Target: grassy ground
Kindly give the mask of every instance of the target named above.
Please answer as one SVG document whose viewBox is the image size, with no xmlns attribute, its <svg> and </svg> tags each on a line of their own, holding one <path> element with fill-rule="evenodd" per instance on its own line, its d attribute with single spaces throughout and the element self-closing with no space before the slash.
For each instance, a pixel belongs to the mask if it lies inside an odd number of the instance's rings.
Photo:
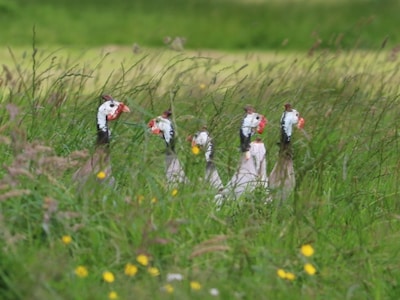
<svg viewBox="0 0 400 300">
<path fill-rule="evenodd" d="M 399 249 L 398 190 L 398 61 L 395 52 L 315 52 L 311 54 L 248 53 L 230 54 L 213 51 L 199 53 L 147 50 L 134 55 L 129 48 L 116 47 L 86 50 L 43 50 L 38 46 L 38 52 L 14 50 L 3 55 L 7 58 L 1 77 L 0 146 L 1 150 L 0 215 L 0 294 L 2 299 L 114 299 L 117 295 L 121 299 L 199 299 L 395 299 L 399 292 L 399 264 L 397 258 Z M 216 192 L 198 178 L 204 171 L 203 155 L 194 156 L 185 138 L 204 123 L 208 124 L 216 143 L 216 163 L 225 184 L 234 171 L 239 157 L 237 132 L 244 104 L 251 103 L 270 120 L 263 139 L 268 149 L 268 172 L 272 168 L 278 152 L 279 120 L 283 103 L 291 101 L 307 120 L 305 130 L 294 133 L 294 159 L 297 183 L 295 191 L 285 203 L 273 202 L 265 205 L 266 190 L 244 195 L 239 201 L 230 201 L 218 212 L 212 199 Z M 88 186 L 78 193 L 71 180 L 71 175 L 92 150 L 96 132 L 95 118 L 98 96 L 107 92 L 127 103 L 133 111 L 112 124 L 112 160 L 117 186 L 113 189 L 98 185 Z M 163 164 L 163 140 L 146 134 L 145 125 L 149 119 L 171 105 L 178 134 L 178 153 L 191 183 L 173 188 L 165 184 Z M 301 252 L 302 245 L 310 245 L 316 251 L 310 257 Z M 168 281 L 168 274 L 182 274 L 183 280 Z M 317 270 L 312 276 L 309 269 L 303 267 L 309 263 Z M 141 254 L 150 259 L 148 265 Z"/>
<path fill-rule="evenodd" d="M 37 43 L 41 45 L 78 45 L 96 47 L 108 44 L 129 45 L 138 44 L 145 47 L 158 47 L 165 46 L 166 38 L 182 37 L 185 41 L 184 46 L 189 49 L 264 50 L 307 50 L 311 48 L 348 49 L 379 49 L 385 42 L 387 47 L 395 47 L 399 41 L 397 14 L 399 3 L 391 0 L 379 1 L 371 0 L 363 1 L 237 1 L 193 0 L 189 1 L 175 0 L 166 2 L 158 0 L 146 1 L 131 1 L 121 0 L 109 1 L 89 0 L 81 1 L 18 0 L 0 2 L 0 25 L 3 31 L 0 40 L 1 45 L 22 46 L 29 44 L 35 30 Z"/>
<path fill-rule="evenodd" d="M 400 291 L 398 191 L 398 115 L 398 68 L 396 1 L 328 1 L 193 1 L 95 1 L 19 1 L 0 1 L 1 44 L 11 46 L 0 49 L 3 70 L 0 74 L 0 163 L 3 167 L 0 171 L 0 299 L 248 299 L 396 299 Z M 186 137 L 207 123 L 216 144 L 216 163 L 224 184 L 233 175 L 239 158 L 237 133 L 244 104 L 252 104 L 270 121 L 262 137 L 268 149 L 268 173 L 276 161 L 282 105 L 290 101 L 306 119 L 306 130 L 294 132 L 294 160 L 297 184 L 295 190 L 285 203 L 263 203 L 268 191 L 260 189 L 228 203 L 218 212 L 213 201 L 216 191 L 199 179 L 204 172 L 204 157 L 192 155 Z M 95 184 L 78 191 L 71 179 L 72 173 L 91 155 L 96 133 L 95 117 L 99 96 L 107 92 L 128 104 L 133 111 L 112 124 L 112 162 L 117 184 L 113 189 Z M 178 135 L 177 152 L 191 182 L 175 187 L 167 186 L 164 179 L 163 140 L 146 133 L 146 121 L 171 106 Z M 173 51 L 164 42 L 165 36 L 186 38 L 185 51 Z M 337 51 L 320 51 L 327 48 Z"/>
</svg>

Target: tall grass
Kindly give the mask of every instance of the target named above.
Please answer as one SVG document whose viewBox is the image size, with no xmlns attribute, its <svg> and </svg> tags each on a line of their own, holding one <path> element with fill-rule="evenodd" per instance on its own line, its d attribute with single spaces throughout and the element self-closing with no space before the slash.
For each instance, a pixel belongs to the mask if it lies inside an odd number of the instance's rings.
<svg viewBox="0 0 400 300">
<path fill-rule="evenodd" d="M 109 292 L 115 291 L 121 299 L 189 299 L 394 299 L 399 292 L 398 193 L 398 61 L 387 53 L 368 54 L 358 51 L 343 53 L 317 52 L 310 56 L 300 54 L 291 56 L 252 54 L 238 56 L 188 52 L 148 51 L 133 56 L 129 50 L 114 48 L 91 53 L 67 54 L 62 50 L 47 52 L 33 45 L 33 50 L 23 53 L 8 50 L 13 62 L 5 65 L 1 77 L 1 101 L 0 130 L 1 147 L 0 244 L 0 294 L 2 299 L 107 299 Z M 263 139 L 268 149 L 268 171 L 278 157 L 279 121 L 283 103 L 290 101 L 306 119 L 305 131 L 295 131 L 293 144 L 297 186 L 290 198 L 284 204 L 263 202 L 265 190 L 245 195 L 238 201 L 229 202 L 217 212 L 212 198 L 216 192 L 200 179 L 204 173 L 204 157 L 192 155 L 185 139 L 203 124 L 207 124 L 216 143 L 216 165 L 225 183 L 233 173 L 238 161 L 238 129 L 244 104 L 252 104 L 270 120 Z M 95 116 L 99 96 L 103 93 L 109 93 L 129 104 L 132 113 L 111 124 L 113 134 L 111 151 L 116 188 L 91 184 L 78 192 L 72 183 L 71 174 L 92 151 L 96 133 Z M 190 182 L 177 186 L 177 194 L 166 185 L 164 175 L 163 141 L 146 133 L 146 121 L 168 107 L 172 108 L 178 136 L 177 148 Z M 150 265 L 159 269 L 160 275 L 154 277 L 135 259 L 141 253 L 151 258 Z M 312 257 L 304 257 L 299 250 L 302 244 L 311 244 L 316 251 Z M 126 263 L 135 264 L 139 269 L 135 277 L 124 275 Z M 279 268 L 295 274 L 295 280 L 283 279 L 276 275 Z M 102 278 L 103 271 L 113 272 L 116 281 L 107 284 Z M 309 261 L 317 270 L 316 275 L 308 275 L 302 268 Z M 82 279 L 74 273 L 78 266 L 86 267 L 89 275 Z M 169 273 L 183 274 L 183 281 L 166 282 Z M 70 245 L 61 242 L 64 235 L 73 237 Z M 200 282 L 200 290 L 190 288 L 190 281 Z M 211 296 L 209 289 L 217 289 L 220 296 Z M 165 288 L 169 284 L 175 289 L 170 295 Z"/>
</svg>

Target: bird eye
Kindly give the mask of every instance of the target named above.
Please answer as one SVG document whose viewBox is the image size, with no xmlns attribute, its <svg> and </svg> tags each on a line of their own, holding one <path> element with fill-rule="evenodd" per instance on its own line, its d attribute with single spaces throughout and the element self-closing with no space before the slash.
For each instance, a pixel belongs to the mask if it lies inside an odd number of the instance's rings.
<svg viewBox="0 0 400 300">
<path fill-rule="evenodd" d="M 116 105 L 112 103 L 111 102 L 110 107 L 114 107 Z"/>
</svg>

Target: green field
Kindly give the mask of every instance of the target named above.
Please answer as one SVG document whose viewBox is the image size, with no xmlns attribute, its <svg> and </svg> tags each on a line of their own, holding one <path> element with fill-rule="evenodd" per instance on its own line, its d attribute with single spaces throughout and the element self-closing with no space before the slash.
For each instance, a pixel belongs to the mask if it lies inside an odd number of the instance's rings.
<svg viewBox="0 0 400 300">
<path fill-rule="evenodd" d="M 356 1 L 352 2 L 252 1 L 135 1 L 134 9 L 124 1 L 19 1 L 0 1 L 1 44 L 0 109 L 0 299 L 283 299 L 397 299 L 400 292 L 399 225 L 399 63 L 396 45 L 396 1 Z M 215 141 L 215 162 L 224 184 L 234 175 L 240 155 L 238 131 L 245 104 L 253 104 L 269 121 L 262 138 L 268 150 L 267 169 L 269 174 L 278 157 L 281 113 L 286 102 L 291 102 L 306 120 L 305 130 L 295 130 L 293 140 L 296 186 L 288 200 L 265 203 L 266 196 L 276 197 L 277 190 L 258 189 L 228 202 L 218 211 L 214 202 L 215 190 L 202 180 L 205 165 L 204 152 L 194 155 L 186 138 L 206 123 Z M 112 188 L 97 183 L 95 174 L 91 174 L 93 181 L 79 190 L 71 176 L 92 154 L 96 138 L 96 115 L 100 94 L 109 94 L 129 105 L 131 111 L 112 123 L 111 156 L 116 185 Z M 174 186 L 166 185 L 164 169 L 164 141 L 148 132 L 146 122 L 171 106 L 177 134 L 177 153 L 190 182 Z M 165 35 L 186 37 L 185 50 L 176 51 L 162 42 Z M 320 18 L 322 44 L 311 47 L 318 37 L 310 35 Z M 346 33 L 340 43 L 329 38 L 341 32 Z"/>
<path fill-rule="evenodd" d="M 131 45 L 136 44 L 146 47 L 162 47 L 166 37 L 184 37 L 185 47 L 189 49 L 262 50 L 307 50 L 318 44 L 318 48 L 341 49 L 349 49 L 360 48 L 378 50 L 386 40 L 387 47 L 394 47 L 399 43 L 398 20 L 399 2 L 394 0 L 318 1 L 266 1 L 178 0 L 168 1 L 154 0 L 148 1 L 138 0 L 134 1 L 118 0 L 111 1 L 97 0 L 76 1 L 22 0 L 9 1 L 1 0 L 0 5 L 0 22 L 1 30 L 0 45 L 26 45 L 30 43 L 35 30 L 38 45 L 75 45 L 84 47 L 102 46 L 106 44 Z"/>
<path fill-rule="evenodd" d="M 1 119 L 0 132 L 3 169 L 1 173 L 1 299 L 112 299 L 117 294 L 120 299 L 189 299 L 290 299 L 394 299 L 398 293 L 398 195 L 398 61 L 387 52 L 376 53 L 362 52 L 304 54 L 240 53 L 232 54 L 213 51 L 179 53 L 169 50 L 148 50 L 134 56 L 129 48 L 97 48 L 86 52 L 63 50 L 30 52 L 12 51 L 8 55 L 10 62 L 2 75 Z M 296 187 L 290 198 L 282 205 L 278 201 L 265 205 L 266 190 L 247 194 L 238 201 L 228 202 L 217 212 L 213 199 L 216 192 L 200 180 L 204 165 L 203 155 L 193 156 L 185 139 L 203 124 L 208 125 L 217 145 L 216 164 L 225 184 L 232 175 L 239 159 L 237 131 L 244 103 L 254 104 L 270 121 L 263 138 L 268 149 L 268 173 L 278 157 L 279 119 L 283 104 L 290 101 L 307 120 L 305 132 L 296 131 L 294 136 Z M 71 175 L 92 150 L 95 137 L 95 116 L 98 96 L 107 92 L 128 104 L 132 111 L 113 124 L 112 159 L 117 185 L 113 190 L 99 185 L 89 185 L 78 193 L 71 180 Z M 165 184 L 163 161 L 163 141 L 146 133 L 146 121 L 172 105 L 178 136 L 178 153 L 191 183 L 177 186 L 177 194 Z M 136 259 L 139 254 L 145 254 L 160 274 L 154 277 Z M 302 256 L 299 248 L 309 243 L 316 251 L 312 257 Z M 123 273 L 127 264 L 135 265 L 139 270 L 133 278 Z M 302 268 L 308 262 L 316 268 L 316 275 L 308 275 Z M 105 271 L 114 273 L 115 281 L 109 284 L 102 278 Z M 167 282 L 168 274 L 183 275 L 183 281 Z M 293 276 L 282 280 L 277 272 L 281 269 Z M 83 275 L 80 265 L 88 271 L 87 277 L 79 278 Z M 64 245 L 63 236 L 73 240 Z"/>
</svg>

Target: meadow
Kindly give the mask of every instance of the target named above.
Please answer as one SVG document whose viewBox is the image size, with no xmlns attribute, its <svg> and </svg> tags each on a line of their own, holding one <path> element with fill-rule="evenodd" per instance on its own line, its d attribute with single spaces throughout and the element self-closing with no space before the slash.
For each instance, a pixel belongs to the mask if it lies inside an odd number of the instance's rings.
<svg viewBox="0 0 400 300">
<path fill-rule="evenodd" d="M 344 53 L 322 52 L 312 56 L 304 54 L 238 53 L 234 55 L 215 51 L 200 53 L 149 49 L 140 54 L 132 54 L 130 47 L 95 48 L 87 53 L 60 50 L 31 52 L 9 51 L 16 63 L 5 67 L 2 74 L 1 121 L 2 158 L 1 205 L 1 299 L 133 299 L 214 299 L 394 299 L 398 293 L 398 185 L 398 62 L 392 53 L 382 52 L 374 54 L 359 51 Z M 263 138 L 268 150 L 268 172 L 278 153 L 279 121 L 283 103 L 292 102 L 306 119 L 305 132 L 296 131 L 294 136 L 296 188 L 287 202 L 264 203 L 265 189 L 248 194 L 238 201 L 229 201 L 217 212 L 214 202 L 215 191 L 200 179 L 204 169 L 204 157 L 192 155 L 186 137 L 204 124 L 208 125 L 216 143 L 216 164 L 225 183 L 233 173 L 239 157 L 237 133 L 244 103 L 251 103 L 270 120 Z M 111 154 L 117 186 L 112 189 L 96 184 L 77 192 L 70 177 L 93 149 L 96 132 L 95 117 L 99 95 L 108 93 L 128 104 L 133 111 L 111 124 L 113 134 Z M 178 153 L 191 183 L 170 187 L 165 184 L 163 140 L 149 134 L 146 127 L 147 121 L 171 105 L 178 135 Z M 316 251 L 311 257 L 299 252 L 303 245 L 309 245 Z M 311 275 L 303 267 L 310 262 L 317 272 Z"/>
<path fill-rule="evenodd" d="M 49 0 L 19 0 L 11 1 L 1 0 L 0 7 L 1 45 L 27 46 L 27 41 L 32 40 L 32 31 L 36 30 L 36 43 L 40 46 L 56 45 L 61 46 L 75 45 L 79 47 L 101 47 L 106 44 L 129 45 L 137 44 L 148 47 L 164 47 L 166 38 L 180 37 L 185 39 L 185 47 L 189 49 L 218 49 L 227 51 L 238 50 L 275 50 L 286 51 L 307 50 L 315 46 L 332 49 L 378 49 L 384 42 L 387 47 L 397 47 L 400 36 L 397 29 L 399 24 L 397 14 L 400 4 L 395 0 L 355 0 L 351 1 L 313 0 L 309 1 L 299 0 L 174 0 L 167 1 L 157 0 L 137 0 L 133 1 L 121 0 L 108 1 L 104 0 L 60 0 L 56 2 Z"/>
<path fill-rule="evenodd" d="M 14 3 L 0 2 L 0 23 L 5 22 L 0 58 L 3 68 L 0 74 L 0 204 L 0 299 L 397 299 L 400 293 L 399 232 L 399 147 L 398 137 L 399 65 L 398 52 L 391 34 L 395 1 L 356 1 L 346 7 L 353 8 L 350 24 L 374 11 L 377 22 L 372 22 L 372 31 L 353 31 L 345 44 L 315 44 L 305 38 L 320 12 L 336 13 L 336 20 L 346 20 L 342 1 L 324 7 L 316 0 L 308 8 L 300 1 L 270 3 L 277 9 L 268 20 L 285 12 L 297 24 L 300 15 L 313 11 L 298 31 L 298 43 L 282 49 L 281 41 L 287 33 L 275 32 L 276 43 L 251 45 L 248 28 L 238 35 L 242 20 L 255 15 L 241 13 L 245 2 L 256 15 L 258 1 L 239 1 L 226 7 L 223 1 L 206 2 L 215 6 L 214 14 L 227 13 L 237 22 L 220 22 L 220 26 L 230 25 L 234 33 L 225 28 L 225 41 L 216 33 L 206 38 L 203 32 L 184 46 L 185 50 L 176 51 L 161 42 L 164 35 L 186 35 L 178 30 L 148 34 L 125 40 L 127 33 L 113 26 L 114 38 L 100 23 L 108 24 L 111 2 L 125 25 L 130 19 L 139 22 L 140 10 L 156 12 L 158 7 L 185 12 L 188 21 L 201 6 L 195 0 L 165 7 L 158 1 L 136 1 L 138 18 L 123 18 L 125 1 L 69 1 L 59 1 L 58 6 L 44 0 L 32 2 L 20 0 Z M 216 147 L 215 161 L 223 182 L 227 182 L 236 170 L 240 154 L 238 133 L 244 105 L 251 104 L 270 121 L 261 137 L 267 148 L 268 174 L 277 160 L 281 113 L 286 102 L 291 102 L 306 120 L 305 130 L 295 130 L 293 140 L 296 187 L 287 201 L 264 202 L 266 197 L 277 191 L 261 189 L 243 195 L 238 201 L 227 201 L 219 211 L 214 202 L 215 190 L 202 180 L 205 165 L 204 152 L 194 155 L 186 138 L 204 125 L 208 126 Z M 96 137 L 96 111 L 102 94 L 109 94 L 129 105 L 131 111 L 112 123 L 111 157 L 116 184 L 113 188 L 93 182 L 78 190 L 71 176 L 92 154 Z M 170 106 L 177 133 L 177 152 L 189 179 L 189 183 L 172 186 L 166 184 L 164 169 L 164 141 L 148 132 L 147 122 Z M 159 14 L 140 24 L 152 32 Z M 217 17 L 203 23 L 208 33 Z M 76 23 L 66 29 L 72 15 Z M 103 28 L 99 35 L 93 33 L 93 28 Z M 32 28 L 35 17 L 44 17 Z M 327 25 L 326 37 L 334 34 Z M 131 42 L 142 44 L 133 49 Z M 180 24 L 178 16 L 171 24 Z M 18 5 L 25 5 L 29 14 Z M 386 9 L 387 17 L 379 14 Z"/>
</svg>

